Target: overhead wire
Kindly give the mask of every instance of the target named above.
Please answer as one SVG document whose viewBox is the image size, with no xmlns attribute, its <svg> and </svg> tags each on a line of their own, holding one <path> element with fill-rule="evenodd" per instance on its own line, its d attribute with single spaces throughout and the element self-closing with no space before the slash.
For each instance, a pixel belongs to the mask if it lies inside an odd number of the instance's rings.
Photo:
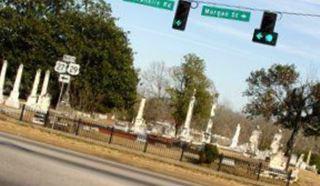
<svg viewBox="0 0 320 186">
<path fill-rule="evenodd" d="M 300 16 L 307 17 L 320 18 L 320 14 L 307 13 L 303 12 L 296 12 L 284 11 L 274 10 L 259 8 L 255 8 L 247 6 L 235 5 L 228 4 L 224 3 L 215 2 L 202 0 L 187 0 L 190 1 L 192 3 L 196 3 L 197 5 L 193 7 L 197 8 L 199 4 L 203 4 L 219 6 L 230 8 L 234 8 L 244 10 L 254 11 L 261 12 L 271 12 L 276 13 L 282 15 Z"/>
</svg>

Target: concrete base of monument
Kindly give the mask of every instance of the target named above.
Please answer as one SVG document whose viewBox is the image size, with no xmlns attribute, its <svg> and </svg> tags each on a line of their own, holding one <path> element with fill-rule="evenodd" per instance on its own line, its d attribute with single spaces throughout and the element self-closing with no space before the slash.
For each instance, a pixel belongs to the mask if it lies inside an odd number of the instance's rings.
<svg viewBox="0 0 320 186">
<path fill-rule="evenodd" d="M 37 96 L 29 96 L 26 103 L 26 106 L 33 108 L 37 103 Z"/>
<path fill-rule="evenodd" d="M 20 107 L 20 103 L 18 97 L 15 95 L 10 95 L 10 97 L 5 101 L 5 105 L 9 107 L 15 108 L 19 109 Z"/>
</svg>

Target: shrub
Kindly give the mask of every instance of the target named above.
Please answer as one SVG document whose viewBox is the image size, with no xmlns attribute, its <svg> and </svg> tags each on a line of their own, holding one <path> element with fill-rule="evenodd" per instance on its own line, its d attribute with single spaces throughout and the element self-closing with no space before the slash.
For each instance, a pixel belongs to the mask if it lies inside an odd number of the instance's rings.
<svg viewBox="0 0 320 186">
<path fill-rule="evenodd" d="M 310 165 L 316 165 L 317 171 L 318 169 L 318 174 L 320 174 L 320 155 L 318 154 L 312 154 L 310 161 Z"/>
<path fill-rule="evenodd" d="M 219 157 L 219 152 L 217 146 L 210 144 L 206 144 L 200 152 L 199 157 L 200 155 L 200 163 L 205 163 L 210 164 Z"/>
</svg>

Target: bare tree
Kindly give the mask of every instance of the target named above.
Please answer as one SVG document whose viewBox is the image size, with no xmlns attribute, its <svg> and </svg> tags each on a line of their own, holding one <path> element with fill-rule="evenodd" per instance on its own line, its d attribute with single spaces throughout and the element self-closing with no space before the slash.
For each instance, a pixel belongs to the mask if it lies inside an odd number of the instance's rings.
<svg viewBox="0 0 320 186">
<path fill-rule="evenodd" d="M 161 62 L 155 62 L 151 63 L 149 67 L 141 73 L 141 91 L 143 92 L 144 96 L 151 98 L 158 98 L 162 99 L 169 96 L 168 95 L 166 91 L 166 90 L 169 86 L 169 69 L 162 60 Z"/>
</svg>

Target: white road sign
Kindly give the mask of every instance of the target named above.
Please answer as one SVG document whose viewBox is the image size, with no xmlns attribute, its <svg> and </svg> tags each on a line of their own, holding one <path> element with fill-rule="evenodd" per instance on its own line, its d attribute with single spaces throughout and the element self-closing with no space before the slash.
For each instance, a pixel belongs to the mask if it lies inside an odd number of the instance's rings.
<svg viewBox="0 0 320 186">
<path fill-rule="evenodd" d="M 70 63 L 75 63 L 76 59 L 76 57 L 68 55 L 63 55 L 63 61 Z"/>
<path fill-rule="evenodd" d="M 59 78 L 59 82 L 66 83 L 70 83 L 71 77 L 70 75 L 62 74 L 60 74 Z"/>
<path fill-rule="evenodd" d="M 68 64 L 64 62 L 60 61 L 57 61 L 55 66 L 54 69 L 55 71 L 61 74 L 62 73 L 66 73 L 68 68 Z"/>
<path fill-rule="evenodd" d="M 68 67 L 67 71 L 70 75 L 74 75 L 75 76 L 79 74 L 80 70 L 80 65 L 79 64 L 71 63 L 70 63 Z"/>
</svg>

